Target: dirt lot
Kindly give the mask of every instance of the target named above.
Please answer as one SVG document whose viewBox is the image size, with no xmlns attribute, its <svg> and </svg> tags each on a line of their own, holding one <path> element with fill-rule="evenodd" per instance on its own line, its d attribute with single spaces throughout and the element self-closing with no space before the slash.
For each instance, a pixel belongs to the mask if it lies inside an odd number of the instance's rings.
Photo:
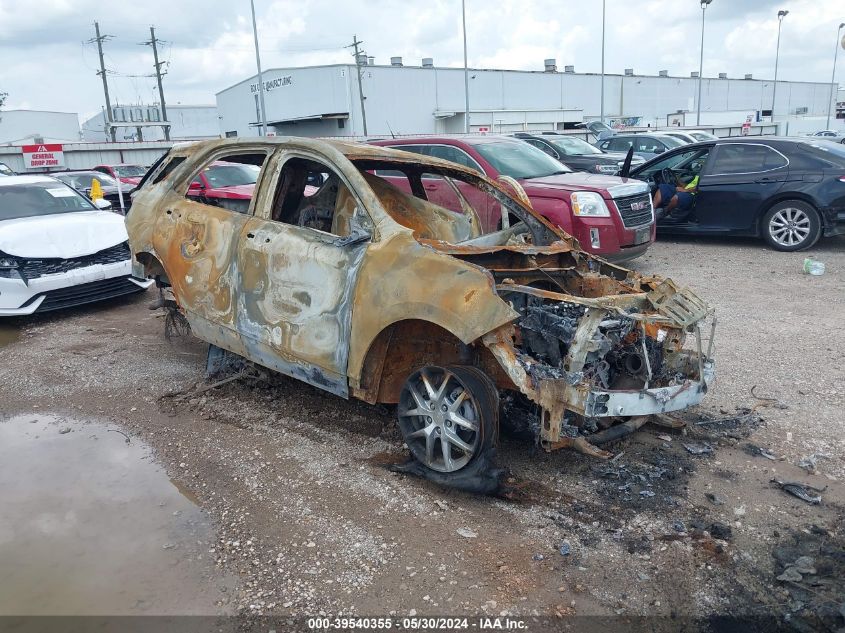
<svg viewBox="0 0 845 633">
<path fill-rule="evenodd" d="M 845 456 L 845 238 L 824 241 L 812 252 L 828 266 L 824 277 L 802 275 L 803 254 L 778 254 L 753 241 L 675 240 L 658 244 L 633 266 L 644 272 L 658 272 L 693 287 L 717 307 L 718 384 L 700 409 L 689 413 L 687 432 L 651 427 L 611 447 L 620 457 L 609 464 L 568 451 L 537 455 L 527 443 L 503 437 L 497 460 L 512 471 L 510 498 L 474 498 L 386 468 L 405 458 L 389 411 L 335 398 L 289 379 L 243 380 L 199 393 L 193 385 L 203 383 L 206 345 L 194 339 L 165 342 L 161 315 L 146 308 L 153 295 L 19 323 L 20 335 L 0 349 L 0 413 L 3 419 L 33 411 L 114 426 L 151 446 L 173 480 L 192 495 L 212 519 L 217 538 L 207 548 L 220 576 L 237 578 L 235 589 L 212 596 L 221 613 L 315 615 L 516 615 L 539 618 L 537 628 L 577 616 L 667 616 L 653 621 L 673 631 L 686 618 L 714 630 L 761 630 L 777 624 L 797 630 L 837 630 L 845 625 Z M 821 505 L 806 504 L 769 481 L 800 481 L 824 490 Z M 740 629 L 720 616 L 751 619 Z M 815 455 L 815 473 L 797 463 Z M 195 390 L 186 397 L 167 397 L 184 389 Z M 713 449 L 698 456 L 684 447 Z"/>
</svg>

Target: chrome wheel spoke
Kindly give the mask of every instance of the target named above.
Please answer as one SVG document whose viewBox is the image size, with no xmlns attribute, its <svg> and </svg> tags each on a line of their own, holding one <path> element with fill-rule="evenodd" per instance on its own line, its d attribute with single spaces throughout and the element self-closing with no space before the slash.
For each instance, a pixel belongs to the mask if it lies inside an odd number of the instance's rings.
<svg viewBox="0 0 845 633">
<path fill-rule="evenodd" d="M 432 433 L 434 427 L 433 423 L 426 426 L 413 432 L 408 435 L 408 439 L 424 438 L 428 438 Z"/>
<path fill-rule="evenodd" d="M 429 410 L 430 408 L 429 404 L 425 400 L 414 385 L 408 385 L 408 390 L 415 402 L 417 406 L 417 410 Z"/>
<path fill-rule="evenodd" d="M 433 432 L 426 435 L 425 449 L 427 462 L 430 466 L 434 461 L 434 447 L 436 439 L 435 435 Z"/>
<path fill-rule="evenodd" d="M 448 417 L 451 421 L 460 426 L 468 430 L 472 431 L 476 431 L 478 427 L 476 423 L 466 418 L 462 415 L 456 412 L 450 412 Z"/>
<path fill-rule="evenodd" d="M 471 446 L 457 435 L 453 430 L 447 428 L 444 432 L 443 438 L 451 444 L 457 447 L 467 454 L 472 454 L 473 450 L 472 446 Z"/>
<path fill-rule="evenodd" d="M 432 384 L 425 370 L 421 370 L 420 375 L 422 381 L 428 396 L 431 401 L 435 401 L 437 398 L 437 393 Z"/>
<path fill-rule="evenodd" d="M 446 439 L 441 436 L 441 449 L 445 468 L 449 471 L 454 470 L 454 461 L 451 454 L 451 446 L 449 442 L 444 440 Z"/>
</svg>

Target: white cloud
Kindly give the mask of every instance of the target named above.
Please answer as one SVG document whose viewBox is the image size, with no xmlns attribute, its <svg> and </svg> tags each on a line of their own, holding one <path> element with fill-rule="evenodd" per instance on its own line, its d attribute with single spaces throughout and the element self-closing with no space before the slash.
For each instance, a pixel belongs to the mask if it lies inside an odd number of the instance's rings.
<svg viewBox="0 0 845 633">
<path fill-rule="evenodd" d="M 98 113 L 102 99 L 95 46 L 82 43 L 93 37 L 93 20 L 99 20 L 102 31 L 115 36 L 105 44 L 108 68 L 119 73 L 108 77 L 115 101 L 152 100 L 154 95 L 151 51 L 138 43 L 148 38 L 151 23 L 165 43 L 160 54 L 169 63 L 164 83 L 168 103 L 214 103 L 214 93 L 255 73 L 250 6 L 246 0 L 146 0 L 143 4 L 86 0 L 39 0 L 36 11 L 30 0 L 0 0 L 0 52 L 4 61 L 0 89 L 10 93 L 7 107 L 21 106 Z M 266 68 L 352 61 L 348 45 L 354 34 L 365 42 L 364 49 L 381 64 L 397 54 L 408 64 L 419 64 L 420 57 L 433 57 L 438 66 L 461 66 L 462 56 L 460 0 L 255 0 L 262 46 L 262 63 Z M 705 75 L 727 72 L 734 77 L 751 71 L 757 77 L 772 77 L 778 8 L 790 10 L 783 26 L 779 78 L 829 81 L 836 27 L 845 17 L 843 0 L 715 0 L 706 13 Z M 555 57 L 559 66 L 572 63 L 580 73 L 600 70 L 601 3 L 596 0 L 466 0 L 469 61 L 472 66 L 541 70 L 544 58 Z M 664 68 L 679 76 L 698 69 L 701 10 L 694 0 L 607 0 L 607 72 L 621 72 L 626 66 L 650 75 Z M 845 84 L 845 55 L 838 76 Z"/>
</svg>

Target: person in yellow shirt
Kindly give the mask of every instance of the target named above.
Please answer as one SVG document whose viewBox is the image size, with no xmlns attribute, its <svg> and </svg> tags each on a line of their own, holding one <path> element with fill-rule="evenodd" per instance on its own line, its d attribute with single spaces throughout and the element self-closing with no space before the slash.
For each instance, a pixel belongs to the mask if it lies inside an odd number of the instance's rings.
<svg viewBox="0 0 845 633">
<path fill-rule="evenodd" d="M 657 218 L 671 218 L 675 220 L 681 220 L 686 218 L 692 210 L 697 192 L 699 180 L 699 176 L 697 175 L 685 184 L 676 176 L 676 186 L 665 183 L 659 184 L 653 198 L 653 205 Z M 662 210 L 659 214 L 658 209 Z"/>
</svg>

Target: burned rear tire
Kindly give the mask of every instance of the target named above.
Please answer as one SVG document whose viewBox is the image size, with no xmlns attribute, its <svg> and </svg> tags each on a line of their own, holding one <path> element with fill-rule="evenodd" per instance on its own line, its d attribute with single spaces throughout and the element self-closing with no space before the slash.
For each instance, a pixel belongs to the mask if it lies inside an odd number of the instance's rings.
<svg viewBox="0 0 845 633">
<path fill-rule="evenodd" d="M 458 473 L 469 466 L 495 444 L 498 424 L 498 393 L 491 379 L 479 369 L 469 366 L 436 367 L 426 366 L 412 373 L 404 383 L 397 409 L 399 429 L 414 458 L 427 469 L 444 474 Z"/>
</svg>

